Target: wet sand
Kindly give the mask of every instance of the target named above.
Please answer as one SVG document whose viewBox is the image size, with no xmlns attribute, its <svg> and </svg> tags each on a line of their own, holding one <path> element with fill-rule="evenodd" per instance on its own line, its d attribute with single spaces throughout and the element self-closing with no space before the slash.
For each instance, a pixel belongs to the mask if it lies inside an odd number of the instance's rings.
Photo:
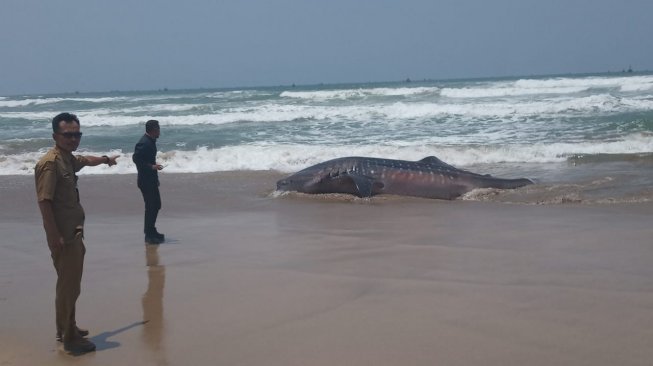
<svg viewBox="0 0 653 366">
<path fill-rule="evenodd" d="M 55 275 L 45 242 L 31 176 L 1 176 L 0 185 L 0 365 L 285 365 L 430 365 L 650 365 L 653 358 L 653 204 L 581 205 L 577 204 L 535 205 L 381 197 L 370 200 L 293 195 L 270 197 L 278 173 L 221 173 L 209 174 L 162 174 L 163 207 L 157 225 L 169 240 L 160 246 L 144 246 L 142 234 L 142 200 L 133 175 L 80 177 L 80 191 L 87 218 L 85 272 L 77 312 L 78 324 L 91 330 L 90 338 L 99 346 L 97 352 L 77 357 L 66 355 L 54 338 L 54 293 Z"/>
</svg>

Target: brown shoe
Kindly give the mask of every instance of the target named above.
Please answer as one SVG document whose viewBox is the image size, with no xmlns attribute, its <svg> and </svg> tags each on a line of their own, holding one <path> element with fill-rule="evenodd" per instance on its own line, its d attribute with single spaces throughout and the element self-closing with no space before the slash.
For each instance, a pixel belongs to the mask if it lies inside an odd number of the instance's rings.
<svg viewBox="0 0 653 366">
<path fill-rule="evenodd" d="M 64 341 L 64 350 L 72 354 L 82 354 L 95 351 L 96 345 L 92 342 L 87 339 L 79 337 L 74 339 L 70 341 Z"/>
<path fill-rule="evenodd" d="M 89 331 L 85 329 L 82 329 L 78 327 L 76 327 L 77 332 L 80 337 L 86 337 L 89 333 Z M 57 331 L 56 335 L 56 339 L 58 342 L 62 342 L 62 333 L 61 331 Z"/>
</svg>

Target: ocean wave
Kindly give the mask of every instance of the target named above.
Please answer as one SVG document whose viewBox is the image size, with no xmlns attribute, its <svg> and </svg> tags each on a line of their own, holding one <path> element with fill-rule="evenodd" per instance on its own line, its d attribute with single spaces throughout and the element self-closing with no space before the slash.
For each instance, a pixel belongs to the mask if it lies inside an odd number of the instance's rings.
<svg viewBox="0 0 653 366">
<path fill-rule="evenodd" d="M 403 118 L 428 118 L 446 115 L 476 117 L 491 117 L 513 119 L 534 116 L 542 117 L 546 116 L 565 117 L 583 115 L 589 113 L 596 115 L 603 114 L 611 114 L 635 111 L 646 111 L 653 108 L 653 100 L 620 98 L 607 94 L 601 94 L 575 98 L 555 98 L 517 103 L 510 101 L 506 102 L 464 103 L 410 103 L 398 102 L 392 105 L 370 108 L 370 113 L 377 115 L 381 114 L 390 119 Z"/>
<path fill-rule="evenodd" d="M 526 95 L 566 94 L 578 93 L 590 89 L 587 87 L 559 87 L 550 87 L 526 88 L 515 86 L 506 86 L 502 87 L 482 88 L 474 88 L 470 87 L 462 88 L 446 88 L 441 91 L 441 96 L 452 98 L 477 98 L 502 97 Z"/>
<path fill-rule="evenodd" d="M 515 82 L 516 86 L 527 88 L 533 88 L 568 87 L 577 87 L 598 88 L 613 87 L 618 88 L 629 85 L 634 85 L 644 83 L 649 83 L 653 82 L 653 75 L 644 75 L 640 76 L 620 76 L 614 77 L 610 76 L 598 77 L 572 78 L 566 78 L 534 79 L 520 79 Z"/>
<path fill-rule="evenodd" d="M 24 99 L 19 99 L 4 97 L 0 97 L 0 107 L 11 108 L 33 106 L 52 104 L 63 104 L 69 102 L 79 102 L 93 104 L 99 104 L 127 102 L 151 102 L 172 100 L 194 98 L 198 97 L 219 98 L 225 97 L 231 95 L 238 95 L 237 91 L 219 92 L 215 92 L 209 93 L 199 91 L 195 93 L 178 93 L 148 94 L 128 96 L 117 96 L 113 97 L 109 96 L 103 97 L 82 97 L 78 96 L 72 97 L 31 97 Z M 165 106 L 165 103 L 160 104 Z"/>
<path fill-rule="evenodd" d="M 634 83 L 626 85 L 621 86 L 621 91 L 624 92 L 639 92 L 644 91 L 653 90 L 653 80 L 649 81 L 646 81 L 638 83 Z"/>
<path fill-rule="evenodd" d="M 0 107 L 9 107 L 7 108 L 20 107 L 34 105 L 38 105 L 52 103 L 56 103 L 65 100 L 64 98 L 45 98 L 41 99 L 30 99 L 8 100 L 0 100 Z"/>
<path fill-rule="evenodd" d="M 82 126 L 122 126 L 139 125 L 150 119 L 156 119 L 163 125 L 169 126 L 208 125 L 219 125 L 243 121 L 252 122 L 269 122 L 290 121 L 298 119 L 326 119 L 332 117 L 340 117 L 346 114 L 356 115 L 354 107 L 321 107 L 268 104 L 250 107 L 227 108 L 210 113 L 178 115 L 161 115 L 162 112 L 194 111 L 199 105 L 191 106 L 175 105 L 159 108 L 152 106 L 135 107 L 118 110 L 104 108 L 76 112 Z M 22 119 L 30 121 L 41 120 L 51 120 L 55 113 L 51 112 L 0 112 L 0 118 L 17 119 Z M 128 113 L 141 114 L 132 116 Z"/>
<path fill-rule="evenodd" d="M 653 136 L 636 134 L 618 141 L 516 145 L 444 146 L 419 143 L 410 144 L 406 143 L 378 145 L 300 145 L 254 144 L 216 148 L 200 147 L 194 150 L 172 150 L 159 152 L 157 160 L 166 166 L 165 171 L 177 173 L 192 173 L 249 170 L 274 170 L 284 172 L 292 172 L 323 161 L 344 156 L 360 156 L 381 157 L 405 160 L 418 160 L 430 155 L 434 155 L 453 165 L 462 167 L 481 164 L 520 163 L 556 163 L 565 162 L 577 155 L 622 154 L 647 154 L 653 151 Z M 32 174 L 34 166 L 46 149 L 42 149 L 36 152 L 0 156 L 0 175 Z M 131 159 L 131 153 L 119 150 L 109 151 L 89 151 L 79 150 L 78 154 L 106 155 L 120 154 L 119 165 L 113 168 L 103 167 L 83 170 L 83 174 L 127 174 L 136 172 Z"/>
<path fill-rule="evenodd" d="M 653 164 L 653 152 L 640 152 L 638 153 L 605 153 L 583 154 L 575 154 L 566 158 L 569 162 L 575 165 L 584 164 L 595 164 L 615 162 L 630 162 L 641 163 L 650 165 Z"/>
<path fill-rule="evenodd" d="M 76 97 L 72 98 L 56 97 L 49 97 L 45 98 L 32 98 L 28 99 L 6 100 L 0 100 L 0 107 L 10 107 L 8 108 L 17 107 L 34 106 L 38 105 L 59 103 L 72 101 L 75 102 L 100 103 L 115 102 L 124 101 L 128 99 L 125 97 L 114 97 L 82 98 Z"/>
<path fill-rule="evenodd" d="M 208 98 L 231 101 L 236 100 L 246 100 L 254 98 L 258 98 L 271 97 L 276 95 L 276 93 L 268 90 L 250 89 L 252 90 L 229 90 L 213 92 L 210 92 L 204 96 Z"/>
<path fill-rule="evenodd" d="M 451 98 L 479 98 L 502 97 L 557 94 L 574 94 L 587 91 L 591 89 L 614 89 L 622 92 L 641 91 L 645 91 L 653 88 L 653 76 L 633 76 L 629 77 L 606 77 L 572 78 L 532 79 L 522 79 L 511 82 L 501 81 L 481 84 L 475 87 L 451 88 L 443 88 L 440 95 Z"/>
<path fill-rule="evenodd" d="M 204 104 L 192 103 L 194 104 L 163 104 L 145 105 L 136 107 L 126 108 L 122 108 L 118 110 L 112 110 L 106 114 L 116 114 L 116 112 L 127 115 L 131 114 L 146 113 L 154 113 L 158 114 L 164 112 L 182 112 L 195 110 L 205 108 L 208 106 Z"/>
<path fill-rule="evenodd" d="M 407 96 L 419 94 L 436 94 L 440 89 L 436 87 L 411 87 L 409 88 L 374 88 L 368 89 L 364 88 L 336 90 L 306 91 L 285 91 L 280 94 L 281 97 L 290 98 L 314 100 L 319 100 L 321 101 L 333 99 L 343 100 L 347 99 L 362 98 L 372 96 Z"/>
<path fill-rule="evenodd" d="M 512 101 L 489 101 L 481 103 L 441 103 L 421 102 L 417 103 L 395 102 L 390 104 L 325 106 L 266 103 L 250 106 L 217 109 L 206 113 L 206 105 L 194 104 L 176 104 L 118 109 L 102 108 L 76 112 L 83 126 L 122 126 L 139 125 L 149 119 L 156 119 L 165 126 L 218 125 L 240 122 L 285 122 L 303 120 L 326 121 L 354 121 L 366 122 L 442 118 L 453 116 L 473 119 L 481 117 L 487 117 L 510 120 L 533 117 L 572 117 L 589 114 L 598 116 L 629 112 L 646 111 L 653 109 L 653 99 L 636 97 L 630 98 L 613 96 L 608 93 L 574 98 L 552 98 L 516 103 Z M 50 121 L 55 112 L 33 111 L 35 112 L 0 112 L 0 118 L 19 119 L 30 121 Z"/>
</svg>

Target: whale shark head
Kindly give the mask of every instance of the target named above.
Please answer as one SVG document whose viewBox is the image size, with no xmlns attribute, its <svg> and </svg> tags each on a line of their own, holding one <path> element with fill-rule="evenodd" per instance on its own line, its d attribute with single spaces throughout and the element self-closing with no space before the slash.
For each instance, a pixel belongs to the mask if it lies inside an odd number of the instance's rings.
<svg viewBox="0 0 653 366">
<path fill-rule="evenodd" d="M 309 172 L 301 171 L 281 180 L 277 181 L 277 190 L 282 191 L 295 191 L 308 193 L 306 189 L 310 189 L 310 182 L 315 182 L 316 178 L 315 172 Z"/>
<path fill-rule="evenodd" d="M 327 164 L 322 163 L 304 169 L 293 174 L 281 180 L 277 181 L 277 190 L 282 191 L 294 191 L 306 193 L 316 193 L 317 186 L 322 182 L 329 178 L 329 175 L 331 170 Z"/>
<path fill-rule="evenodd" d="M 356 177 L 351 175 L 352 164 L 351 159 L 343 158 L 328 161 L 309 167 L 278 181 L 277 184 L 277 190 L 282 191 L 295 191 L 303 193 L 350 193 L 355 194 L 358 190 L 354 180 Z"/>
<path fill-rule="evenodd" d="M 295 191 L 303 193 L 346 193 L 356 195 L 360 197 L 369 197 L 373 194 L 373 190 L 377 191 L 383 187 L 382 183 L 376 181 L 371 177 L 362 174 L 358 170 L 360 167 L 356 164 L 361 158 L 341 158 L 335 159 L 312 166 L 298 172 L 277 182 L 277 190 L 282 191 Z"/>
</svg>

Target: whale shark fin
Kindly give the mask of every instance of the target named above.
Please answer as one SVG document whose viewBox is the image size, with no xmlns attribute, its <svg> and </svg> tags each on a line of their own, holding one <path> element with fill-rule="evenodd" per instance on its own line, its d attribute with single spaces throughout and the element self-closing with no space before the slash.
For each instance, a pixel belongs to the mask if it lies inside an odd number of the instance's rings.
<svg viewBox="0 0 653 366">
<path fill-rule="evenodd" d="M 371 197 L 373 193 L 373 189 L 376 183 L 373 179 L 367 176 L 362 175 L 350 174 L 349 177 L 353 180 L 355 185 L 358 192 L 359 197 Z"/>
<path fill-rule="evenodd" d="M 444 167 L 456 169 L 458 169 L 451 165 L 446 163 L 434 156 L 429 156 L 419 160 L 419 162 L 435 166 L 439 166 Z"/>
</svg>

